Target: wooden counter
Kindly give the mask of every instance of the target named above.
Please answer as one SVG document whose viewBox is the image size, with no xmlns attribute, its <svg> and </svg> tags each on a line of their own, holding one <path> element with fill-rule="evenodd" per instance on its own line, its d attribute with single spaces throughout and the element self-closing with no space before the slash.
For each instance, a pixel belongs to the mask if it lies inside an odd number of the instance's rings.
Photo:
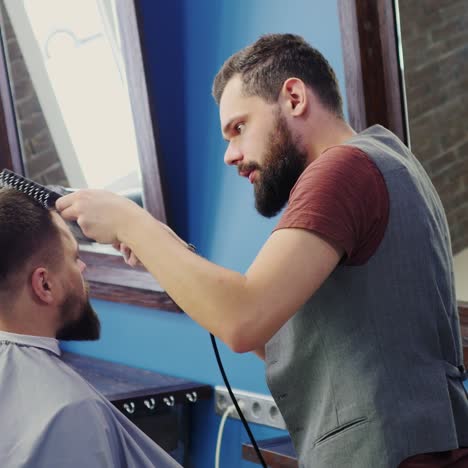
<svg viewBox="0 0 468 468">
<path fill-rule="evenodd" d="M 270 468 L 298 468 L 298 464 L 295 451 L 289 436 L 284 436 L 270 439 L 257 441 L 261 453 L 265 461 Z M 253 445 L 249 443 L 244 443 L 242 446 L 242 457 L 246 460 L 260 464 Z"/>
</svg>

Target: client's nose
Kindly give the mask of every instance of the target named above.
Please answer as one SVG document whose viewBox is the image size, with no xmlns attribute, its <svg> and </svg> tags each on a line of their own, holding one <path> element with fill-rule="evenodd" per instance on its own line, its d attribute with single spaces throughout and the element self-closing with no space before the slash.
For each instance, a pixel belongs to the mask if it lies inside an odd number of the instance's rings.
<svg viewBox="0 0 468 468">
<path fill-rule="evenodd" d="M 81 273 L 85 272 L 84 271 L 87 267 L 87 265 L 80 259 L 78 259 L 79 268 Z"/>
</svg>

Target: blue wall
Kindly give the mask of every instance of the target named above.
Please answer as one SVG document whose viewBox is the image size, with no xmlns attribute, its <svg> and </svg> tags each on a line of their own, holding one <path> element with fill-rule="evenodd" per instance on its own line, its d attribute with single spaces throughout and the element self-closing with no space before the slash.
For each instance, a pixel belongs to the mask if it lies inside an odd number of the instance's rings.
<svg viewBox="0 0 468 468">
<path fill-rule="evenodd" d="M 246 270 L 274 226 L 276 219 L 265 220 L 255 213 L 251 185 L 222 163 L 225 145 L 220 135 L 218 110 L 211 96 L 211 83 L 218 69 L 229 55 L 257 39 L 260 34 L 271 32 L 294 32 L 302 35 L 328 58 L 335 69 L 343 91 L 344 75 L 336 1 L 327 0 L 184 0 L 172 1 L 141 0 L 145 52 L 148 59 L 149 84 L 159 125 L 163 176 L 165 184 L 169 222 L 177 233 L 197 246 L 202 255 L 223 266 L 242 272 Z M 69 350 L 147 369 L 217 385 L 222 385 L 207 333 L 187 316 L 95 300 L 94 304 L 102 322 L 102 339 L 96 343 L 71 343 L 63 346 Z M 252 355 L 237 355 L 221 344 L 220 352 L 233 387 L 263 393 L 268 392 L 264 376 L 264 363 Z M 195 467 L 205 468 L 214 464 L 214 447 L 220 418 L 214 414 L 213 402 L 196 405 L 193 458 Z M 228 420 L 223 440 L 222 468 L 259 466 L 241 460 L 240 447 L 247 436 L 238 421 Z M 253 432 L 257 438 L 268 437 L 279 432 L 256 425 Z"/>
</svg>

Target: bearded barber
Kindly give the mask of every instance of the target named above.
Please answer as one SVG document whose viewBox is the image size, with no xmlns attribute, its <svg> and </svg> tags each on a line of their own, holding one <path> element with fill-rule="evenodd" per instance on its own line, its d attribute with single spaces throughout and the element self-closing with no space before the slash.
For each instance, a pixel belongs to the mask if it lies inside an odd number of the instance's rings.
<svg viewBox="0 0 468 468">
<path fill-rule="evenodd" d="M 257 210 L 264 216 L 272 216 L 287 206 L 278 224 L 245 275 L 222 268 L 191 252 L 186 243 L 135 203 L 108 192 L 83 190 L 57 200 L 57 208 L 65 219 L 77 220 L 86 235 L 102 243 L 122 244 L 132 253 L 132 263 L 139 259 L 173 299 L 193 319 L 239 353 L 253 351 L 266 360 L 267 383 L 286 422 L 302 466 L 318 468 L 434 467 L 468 460 L 468 405 L 462 381 L 464 374 L 456 300 L 452 280 L 452 264 L 448 228 L 441 203 L 426 173 L 411 153 L 396 136 L 378 124 L 358 134 L 345 122 L 335 74 L 324 57 L 297 35 L 267 35 L 228 59 L 214 80 L 213 94 L 219 106 L 222 134 L 228 143 L 224 160 L 253 183 Z"/>
</svg>

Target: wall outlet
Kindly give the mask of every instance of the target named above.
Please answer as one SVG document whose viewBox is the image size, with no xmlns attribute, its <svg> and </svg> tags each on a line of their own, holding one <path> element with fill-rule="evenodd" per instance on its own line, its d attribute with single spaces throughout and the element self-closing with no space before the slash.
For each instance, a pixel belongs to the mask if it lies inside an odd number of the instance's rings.
<svg viewBox="0 0 468 468">
<path fill-rule="evenodd" d="M 272 397 L 269 395 L 260 394 L 236 389 L 232 390 L 238 402 L 243 402 L 243 407 L 241 409 L 246 420 L 250 422 L 264 425 L 281 429 L 286 429 L 285 423 Z M 215 386 L 215 410 L 217 414 L 222 415 L 227 408 L 233 403 L 226 387 L 220 386 Z M 238 413 L 234 410 L 229 417 L 240 419 Z"/>
</svg>

